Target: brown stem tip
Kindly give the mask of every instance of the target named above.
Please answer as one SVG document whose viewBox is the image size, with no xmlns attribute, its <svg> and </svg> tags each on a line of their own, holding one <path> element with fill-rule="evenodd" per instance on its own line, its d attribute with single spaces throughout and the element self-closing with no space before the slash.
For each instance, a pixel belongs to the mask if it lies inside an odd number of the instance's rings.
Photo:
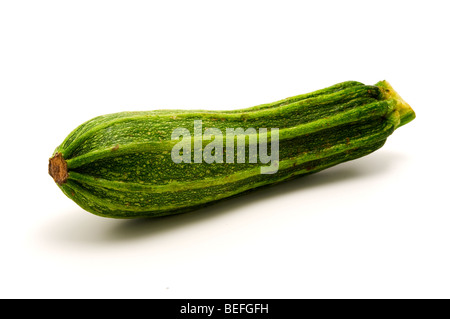
<svg viewBox="0 0 450 319">
<path fill-rule="evenodd" d="M 56 153 L 53 157 L 49 159 L 49 173 L 50 175 L 58 185 L 62 185 L 63 184 L 67 181 L 68 175 L 67 163 L 63 158 L 61 153 Z"/>
</svg>

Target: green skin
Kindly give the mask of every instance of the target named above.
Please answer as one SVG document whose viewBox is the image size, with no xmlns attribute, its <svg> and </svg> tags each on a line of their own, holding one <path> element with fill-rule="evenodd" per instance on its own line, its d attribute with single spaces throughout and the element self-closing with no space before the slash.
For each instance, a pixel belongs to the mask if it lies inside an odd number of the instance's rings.
<svg viewBox="0 0 450 319">
<path fill-rule="evenodd" d="M 50 162 L 54 172 L 56 155 L 62 156 L 65 168 L 57 167 L 59 171 L 67 173 L 64 178 L 57 178 L 51 173 L 64 193 L 84 209 L 99 216 L 118 218 L 156 217 L 186 212 L 246 193 L 252 190 L 316 172 L 335 165 L 367 155 L 383 146 L 387 138 L 397 128 L 414 119 L 415 114 L 385 80 L 371 86 L 350 80 L 315 92 L 292 97 L 272 103 L 239 110 L 227 111 L 185 110 L 160 110 L 145 112 L 123 112 L 96 117 L 75 129 L 56 150 Z M 223 133 L 228 128 L 267 128 L 279 128 L 279 156 L 278 171 L 273 174 L 261 174 L 260 167 L 266 164 L 248 162 L 248 153 L 245 163 L 206 163 L 185 163 L 173 163 L 170 150 L 180 141 L 171 139 L 172 130 L 180 127 L 188 129 L 193 137 L 194 120 L 202 120 L 202 129 L 217 128 Z M 212 141 L 203 139 L 203 148 Z M 270 151 L 270 133 L 267 142 Z"/>
</svg>

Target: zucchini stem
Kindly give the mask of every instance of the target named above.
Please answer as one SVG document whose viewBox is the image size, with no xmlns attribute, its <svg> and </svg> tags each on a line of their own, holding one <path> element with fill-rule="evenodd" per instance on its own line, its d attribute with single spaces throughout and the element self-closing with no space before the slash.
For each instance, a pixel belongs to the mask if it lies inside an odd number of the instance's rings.
<svg viewBox="0 0 450 319">
<path fill-rule="evenodd" d="M 396 105 L 393 111 L 397 111 L 400 116 L 400 122 L 396 128 L 400 127 L 412 121 L 416 116 L 414 111 L 409 104 L 405 102 L 401 96 L 397 93 L 387 81 L 383 80 L 374 85 L 379 87 L 382 93 L 384 99 L 389 100 L 394 100 Z"/>
</svg>

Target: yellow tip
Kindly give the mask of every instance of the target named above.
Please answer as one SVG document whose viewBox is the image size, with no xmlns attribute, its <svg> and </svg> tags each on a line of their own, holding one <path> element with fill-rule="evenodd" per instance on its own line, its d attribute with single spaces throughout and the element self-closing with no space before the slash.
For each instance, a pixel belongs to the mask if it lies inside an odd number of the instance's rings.
<svg viewBox="0 0 450 319">
<path fill-rule="evenodd" d="M 396 101 L 396 106 L 394 111 L 398 112 L 400 116 L 400 124 L 397 126 L 399 127 L 408 123 L 414 119 L 416 115 L 414 111 L 409 104 L 405 102 L 401 96 L 397 93 L 387 81 L 383 80 L 376 84 L 381 90 L 384 99 L 388 100 L 389 99 Z"/>
</svg>

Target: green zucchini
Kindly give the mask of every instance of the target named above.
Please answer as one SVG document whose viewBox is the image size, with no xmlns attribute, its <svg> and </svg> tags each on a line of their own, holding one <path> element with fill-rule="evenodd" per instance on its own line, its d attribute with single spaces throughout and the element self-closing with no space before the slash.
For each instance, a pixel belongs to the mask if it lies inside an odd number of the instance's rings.
<svg viewBox="0 0 450 319">
<path fill-rule="evenodd" d="M 348 81 L 317 91 L 284 99 L 276 102 L 237 110 L 221 111 L 193 110 L 157 110 L 145 112 L 124 112 L 105 115 L 91 119 L 72 131 L 55 151 L 49 161 L 49 173 L 63 192 L 85 210 L 100 216 L 118 218 L 154 217 L 188 212 L 266 186 L 320 171 L 326 168 L 370 154 L 384 145 L 387 138 L 394 130 L 416 118 L 414 111 L 392 88 L 386 80 L 373 85 L 366 85 L 353 81 Z M 266 161 L 255 159 L 249 148 L 265 141 L 276 145 L 277 157 L 271 163 L 272 171 L 264 174 L 262 167 L 267 167 L 267 158 L 269 151 L 265 149 Z M 223 138 L 218 133 L 231 129 L 242 128 L 244 134 Z M 178 127 L 191 134 L 181 139 L 172 137 Z M 201 135 L 214 127 L 214 138 Z M 206 162 L 206 156 L 202 157 L 202 153 L 212 155 L 215 161 Z M 244 136 L 248 151 L 237 141 Z M 179 155 L 178 162 L 174 160 L 173 154 Z M 258 146 L 261 153 L 263 143 Z"/>
</svg>

